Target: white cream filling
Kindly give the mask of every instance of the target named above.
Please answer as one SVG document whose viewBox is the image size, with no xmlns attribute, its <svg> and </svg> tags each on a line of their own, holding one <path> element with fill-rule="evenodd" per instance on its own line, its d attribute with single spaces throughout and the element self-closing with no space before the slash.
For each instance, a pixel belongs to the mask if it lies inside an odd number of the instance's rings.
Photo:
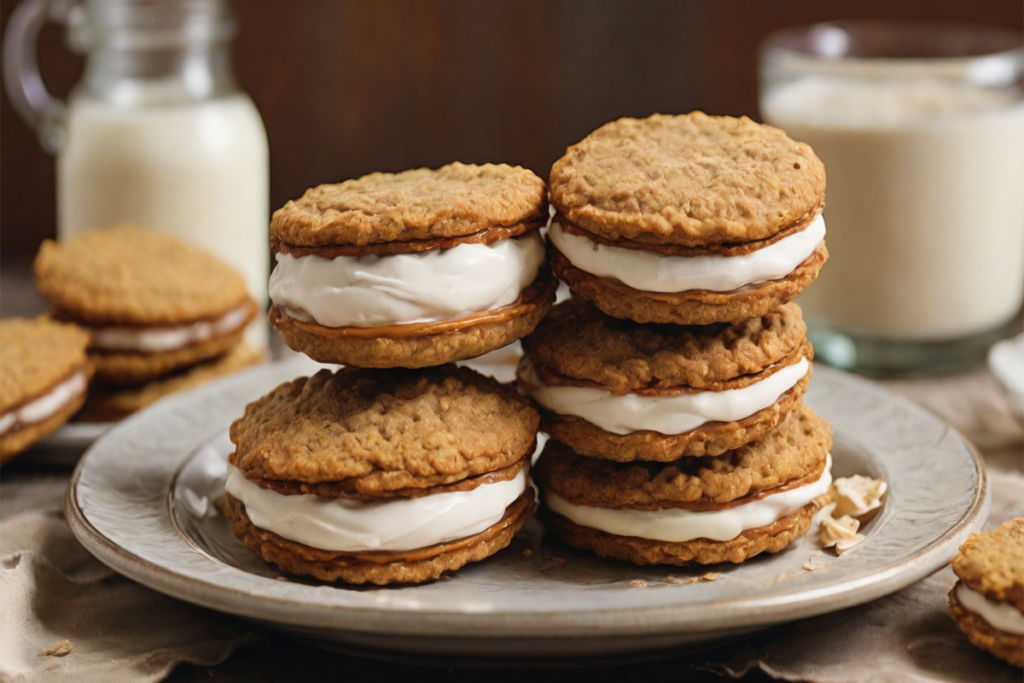
<svg viewBox="0 0 1024 683">
<path fill-rule="evenodd" d="M 526 287 L 534 281 L 545 258 L 543 240 L 536 230 L 517 239 L 503 239 L 488 245 L 466 243 L 447 249 L 393 255 L 325 258 L 313 255 L 296 257 L 281 252 L 276 255 L 277 264 L 270 278 L 270 297 L 289 317 L 330 327 L 368 327 L 453 320 L 483 311 L 493 310 L 515 302 Z"/>
<path fill-rule="evenodd" d="M 285 495 L 261 487 L 245 478 L 238 468 L 229 465 L 226 491 L 245 505 L 247 514 L 254 525 L 290 540 L 323 550 L 350 552 L 365 551 L 406 551 L 464 538 L 483 531 L 501 520 L 507 508 L 527 489 L 527 475 L 525 468 L 511 480 L 485 484 L 469 491 L 432 494 L 416 498 L 363 501 L 339 498 L 326 498 L 309 494 Z"/>
<path fill-rule="evenodd" d="M 14 408 L 0 416 L 0 434 L 5 433 L 10 430 L 16 425 L 28 425 L 40 422 L 52 416 L 62 409 L 72 400 L 84 392 L 87 385 L 87 379 L 84 371 L 79 371 L 57 385 L 47 393 L 19 407 Z"/>
<path fill-rule="evenodd" d="M 735 256 L 712 255 L 692 256 L 668 256 L 649 251 L 607 246 L 578 235 L 568 233 L 555 221 L 550 228 L 549 239 L 574 266 L 594 275 L 614 279 L 636 290 L 663 293 L 672 293 L 690 290 L 731 291 L 747 285 L 784 278 L 816 250 L 825 236 L 825 223 L 820 213 L 806 228 L 775 243 L 745 255 Z"/>
<path fill-rule="evenodd" d="M 179 327 L 165 328 L 124 328 L 114 327 L 90 328 L 92 347 L 100 349 L 146 352 L 156 352 L 174 350 L 187 345 L 232 333 L 241 327 L 249 315 L 249 304 L 243 304 L 213 321 L 204 321 Z"/>
<path fill-rule="evenodd" d="M 548 488 L 544 494 L 544 501 L 549 509 L 579 525 L 621 536 L 629 536 L 668 542 L 683 542 L 701 538 L 717 541 L 726 541 L 737 537 L 744 531 L 768 525 L 798 510 L 815 498 L 827 492 L 832 480 L 830 472 L 831 460 L 830 455 L 825 470 L 819 479 L 812 483 L 727 509 L 710 511 L 692 511 L 680 509 L 665 509 L 652 511 L 607 509 L 573 504 Z"/>
<path fill-rule="evenodd" d="M 962 583 L 957 590 L 957 596 L 961 604 L 970 611 L 978 615 L 994 628 L 1000 631 L 1024 637 L 1024 614 L 1011 604 L 987 599 L 985 596 Z"/>
<path fill-rule="evenodd" d="M 634 394 L 616 396 L 606 390 L 588 387 L 550 386 L 543 384 L 532 364 L 525 363 L 521 375 L 527 394 L 543 407 L 557 414 L 575 416 L 614 434 L 625 435 L 636 431 L 649 430 L 668 435 L 677 435 L 714 421 L 729 422 L 745 418 L 775 403 L 779 397 L 798 383 L 808 372 L 810 365 L 805 357 L 798 362 L 781 369 L 759 382 L 743 388 L 723 391 L 710 391 L 670 396 L 641 396 Z"/>
</svg>

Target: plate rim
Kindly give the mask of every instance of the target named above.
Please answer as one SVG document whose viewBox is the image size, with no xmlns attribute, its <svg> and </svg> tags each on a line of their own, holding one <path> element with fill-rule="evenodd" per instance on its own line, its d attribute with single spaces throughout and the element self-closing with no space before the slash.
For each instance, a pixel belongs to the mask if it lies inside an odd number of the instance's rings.
<svg viewBox="0 0 1024 683">
<path fill-rule="evenodd" d="M 489 640 L 502 637 L 571 638 L 664 632 L 670 628 L 688 629 L 690 620 L 677 617 L 688 606 L 630 607 L 570 611 L 496 612 L 428 612 L 366 606 L 326 606 L 241 591 L 183 574 L 141 557 L 105 536 L 87 517 L 76 496 L 82 473 L 92 451 L 120 429 L 116 428 L 102 437 L 78 462 L 65 493 L 63 510 L 74 535 L 100 561 L 128 578 L 157 591 L 192 604 L 256 620 L 291 626 L 377 634 Z M 941 569 L 968 535 L 982 524 L 992 496 L 984 462 L 978 450 L 960 431 L 933 415 L 958 437 L 969 454 L 978 478 L 969 507 L 945 534 L 920 550 L 877 572 L 834 585 L 807 588 L 795 594 L 764 593 L 722 600 L 722 609 L 708 610 L 702 619 L 708 632 L 735 630 L 739 626 L 758 628 L 839 610 L 868 602 L 902 589 Z M 878 385 L 846 372 L 828 368 L 848 381 L 863 382 L 921 411 L 921 406 Z M 188 400 L 186 393 L 165 404 Z M 415 614 L 416 619 L 400 619 L 401 614 Z M 822 609 L 821 600 L 827 594 L 828 608 Z M 168 489 L 161 498 L 166 501 L 174 489 Z"/>
</svg>

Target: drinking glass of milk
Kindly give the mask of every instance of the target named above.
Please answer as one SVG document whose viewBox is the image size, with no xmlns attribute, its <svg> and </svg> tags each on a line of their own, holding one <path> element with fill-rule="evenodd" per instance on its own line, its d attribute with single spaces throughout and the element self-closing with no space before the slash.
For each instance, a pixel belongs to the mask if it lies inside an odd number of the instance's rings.
<svg viewBox="0 0 1024 683">
<path fill-rule="evenodd" d="M 1024 278 L 1024 55 L 1021 33 L 1000 29 L 958 25 L 839 22 L 783 31 L 770 37 L 762 47 L 760 106 L 763 119 L 812 146 L 827 168 L 826 218 L 830 258 L 816 283 L 797 299 L 806 313 L 818 355 L 831 364 L 868 373 L 949 370 L 980 362 L 989 344 L 1007 334 L 1021 308 Z"/>
<path fill-rule="evenodd" d="M 235 83 L 228 54 L 235 23 L 225 0 L 24 0 L 12 15 L 4 41 L 5 81 L 12 104 L 25 121 L 36 130 L 45 149 L 57 156 L 58 239 L 65 239 L 87 229 L 108 227 L 125 222 L 164 231 L 210 250 L 242 272 L 253 295 L 265 305 L 269 263 L 268 244 L 269 198 L 268 144 L 262 121 L 252 101 Z M 66 23 L 69 47 L 86 55 L 84 75 L 65 104 L 46 93 L 36 64 L 35 45 L 40 27 L 49 19 Z"/>
</svg>

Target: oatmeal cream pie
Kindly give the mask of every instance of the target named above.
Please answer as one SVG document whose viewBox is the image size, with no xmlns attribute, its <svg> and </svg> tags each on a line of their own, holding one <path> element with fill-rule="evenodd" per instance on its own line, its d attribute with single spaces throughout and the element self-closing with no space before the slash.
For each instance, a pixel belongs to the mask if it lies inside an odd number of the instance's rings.
<svg viewBox="0 0 1024 683">
<path fill-rule="evenodd" d="M 808 145 L 792 141 L 781 131 L 745 118 L 715 117 L 696 112 L 680 116 L 654 115 L 645 119 L 625 118 L 606 124 L 575 145 L 553 166 L 550 177 L 551 201 L 557 210 L 549 235 L 549 257 L 555 273 L 576 294 L 592 300 L 609 315 L 644 322 L 699 324 L 739 321 L 763 315 L 796 296 L 814 280 L 827 257 L 824 222 L 821 216 L 825 186 L 825 168 Z"/>
<path fill-rule="evenodd" d="M 751 443 L 716 457 L 685 458 L 672 463 L 621 463 L 579 456 L 559 441 L 550 440 L 535 467 L 534 477 L 542 491 L 541 517 L 547 527 L 573 547 L 591 550 L 599 555 L 640 564 L 738 563 L 762 552 L 777 552 L 808 532 L 813 515 L 819 508 L 818 498 L 827 492 L 831 483 L 831 427 L 805 406 L 791 414 L 779 427 Z"/>
<path fill-rule="evenodd" d="M 7 461 L 58 428 L 80 409 L 86 397 L 87 388 L 93 369 L 86 353 L 89 337 L 87 333 L 73 325 L 62 323 L 44 317 L 37 319 L 9 318 L 0 320 L 0 464 Z"/>
<path fill-rule="evenodd" d="M 487 557 L 508 545 L 535 507 L 534 494 L 527 481 L 530 458 L 534 452 L 539 415 L 514 389 L 472 370 L 449 365 L 420 370 L 343 368 L 288 382 L 252 404 L 230 429 L 236 449 L 229 459 L 225 509 L 236 535 L 252 550 L 287 573 L 358 584 L 417 583 L 437 578 L 441 573 Z"/>
<path fill-rule="evenodd" d="M 950 611 L 960 630 L 966 634 L 972 644 L 1019 668 L 1024 668 L 1024 517 L 1009 520 L 994 530 L 971 535 L 960 548 L 960 553 L 952 560 L 952 567 L 959 580 L 949 594 Z"/>
<path fill-rule="evenodd" d="M 700 326 L 644 325 L 605 316 L 586 299 L 574 298 L 559 304 L 523 342 L 524 354 L 518 369 L 520 388 L 540 406 L 543 430 L 581 455 L 618 461 L 646 460 L 668 462 L 684 456 L 718 455 L 763 436 L 802 405 L 802 398 L 810 381 L 812 350 L 799 307 L 791 302 L 769 313 L 737 323 Z"/>
<path fill-rule="evenodd" d="M 270 243 L 277 263 L 270 279 L 271 321 L 290 347 L 318 361 L 366 367 L 425 367 L 478 356 L 517 340 L 533 329 L 553 303 L 556 283 L 550 276 L 539 231 L 549 218 L 545 183 L 531 171 L 516 166 L 450 164 L 438 169 L 416 169 L 395 174 L 376 173 L 342 183 L 315 187 L 273 214 Z"/>
<path fill-rule="evenodd" d="M 126 225 L 104 230 L 93 230 L 59 243 L 48 240 L 43 243 L 34 263 L 36 286 L 49 302 L 55 317 L 76 323 L 90 333 L 90 354 L 96 365 L 96 382 L 103 384 L 131 384 L 146 381 L 226 352 L 240 341 L 247 324 L 255 317 L 257 305 L 247 292 L 242 275 L 209 253 L 166 234 Z"/>
</svg>

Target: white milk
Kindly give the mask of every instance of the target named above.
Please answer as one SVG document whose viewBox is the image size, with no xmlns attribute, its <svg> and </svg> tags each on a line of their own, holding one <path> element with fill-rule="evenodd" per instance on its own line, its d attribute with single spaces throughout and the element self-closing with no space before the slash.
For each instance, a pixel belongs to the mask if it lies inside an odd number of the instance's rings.
<svg viewBox="0 0 1024 683">
<path fill-rule="evenodd" d="M 764 120 L 785 130 L 793 138 L 810 144 L 827 170 L 826 216 L 830 257 L 817 282 L 798 298 L 804 310 L 860 335 L 897 340 L 948 340 L 988 330 L 1012 318 L 1021 306 L 1024 283 L 1024 106 L 1006 91 L 987 91 L 938 80 L 862 81 L 809 77 L 769 90 L 760 102 Z"/>
<path fill-rule="evenodd" d="M 223 98 L 165 106 L 123 107 L 97 100 L 77 97 L 69 107 L 67 141 L 58 158 L 58 236 L 62 240 L 93 227 L 108 227 L 125 222 L 158 229 L 209 250 L 244 274 L 248 287 L 262 306 L 267 303 L 269 196 L 268 145 L 261 119 L 251 100 L 243 94 Z"/>
</svg>

